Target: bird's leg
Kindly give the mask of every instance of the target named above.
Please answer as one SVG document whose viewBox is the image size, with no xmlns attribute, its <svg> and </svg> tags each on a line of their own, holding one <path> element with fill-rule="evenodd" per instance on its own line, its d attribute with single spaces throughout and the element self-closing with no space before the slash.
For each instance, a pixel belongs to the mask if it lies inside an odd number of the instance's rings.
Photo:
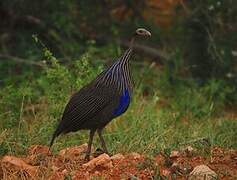
<svg viewBox="0 0 237 180">
<path fill-rule="evenodd" d="M 94 134 L 95 132 L 95 130 L 91 130 L 89 135 L 89 139 L 88 146 L 85 158 L 86 161 L 89 161 L 90 159 L 91 148 Z"/>
<path fill-rule="evenodd" d="M 103 151 L 107 154 L 109 154 L 104 140 L 102 134 L 102 129 L 98 129 L 97 131 L 101 142 L 101 147 L 102 145 Z"/>
</svg>

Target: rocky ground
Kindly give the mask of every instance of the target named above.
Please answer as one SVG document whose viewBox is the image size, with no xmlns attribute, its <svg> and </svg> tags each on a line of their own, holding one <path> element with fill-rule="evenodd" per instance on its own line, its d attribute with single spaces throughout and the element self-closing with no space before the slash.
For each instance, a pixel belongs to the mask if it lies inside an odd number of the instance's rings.
<svg viewBox="0 0 237 180">
<path fill-rule="evenodd" d="M 189 146 L 183 149 L 176 151 L 172 151 L 168 154 L 161 153 L 153 157 L 147 157 L 144 155 L 136 153 L 130 153 L 125 155 L 121 154 L 116 154 L 112 156 L 95 151 L 89 162 L 84 162 L 85 151 L 87 147 L 87 143 L 82 145 L 61 150 L 58 154 L 54 155 L 49 151 L 48 147 L 39 145 L 34 145 L 29 148 L 27 156 L 23 157 L 9 156 L 9 155 L 2 157 L 0 161 L 1 165 L 0 170 L 0 179 L 43 179 L 58 180 L 71 179 L 75 180 L 80 179 L 159 179 L 217 179 L 237 179 L 237 150 L 227 150 L 216 147 L 212 149 L 210 155 L 206 156 L 202 156 L 198 155 L 193 147 Z"/>
</svg>

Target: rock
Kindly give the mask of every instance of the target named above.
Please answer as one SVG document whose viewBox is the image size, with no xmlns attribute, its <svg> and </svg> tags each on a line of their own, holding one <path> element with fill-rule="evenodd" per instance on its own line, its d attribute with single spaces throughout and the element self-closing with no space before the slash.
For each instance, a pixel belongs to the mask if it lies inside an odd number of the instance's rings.
<svg viewBox="0 0 237 180">
<path fill-rule="evenodd" d="M 180 157 L 180 152 L 178 151 L 171 151 L 170 156 L 170 158 L 174 159 Z"/>
<path fill-rule="evenodd" d="M 117 153 L 119 154 L 114 155 L 111 157 L 109 158 L 113 161 L 122 160 L 125 158 L 124 155 L 121 154 L 121 153 Z"/>
<path fill-rule="evenodd" d="M 61 172 L 64 174 L 67 174 L 68 173 L 67 169 L 65 169 Z"/>
<path fill-rule="evenodd" d="M 163 156 L 160 154 L 159 154 L 155 157 L 155 161 L 157 165 L 163 165 L 163 164 L 165 160 L 164 156 Z"/>
<path fill-rule="evenodd" d="M 160 154 L 156 156 L 155 161 L 158 166 L 161 166 L 159 165 L 167 167 L 171 167 L 173 163 L 173 161 L 170 157 L 162 155 L 163 154 Z"/>
<path fill-rule="evenodd" d="M 88 147 L 87 143 L 83 144 L 79 146 L 76 146 L 67 148 L 60 151 L 59 154 L 59 155 L 63 157 L 67 156 L 65 157 L 69 157 L 73 156 L 71 157 L 79 156 L 83 154 L 87 151 L 87 147 Z"/>
<path fill-rule="evenodd" d="M 52 165 L 51 169 L 55 172 L 59 170 L 60 168 L 54 165 Z"/>
<path fill-rule="evenodd" d="M 162 169 L 161 171 L 161 175 L 167 177 L 169 177 L 171 175 L 171 171 L 167 169 Z"/>
<path fill-rule="evenodd" d="M 172 168 L 170 168 L 172 172 L 176 172 L 180 169 L 180 165 L 178 163 L 174 162 L 171 167 Z"/>
<path fill-rule="evenodd" d="M 28 164 L 34 166 L 39 166 L 45 163 L 46 161 L 46 156 L 43 154 L 39 154 L 37 155 L 31 155 L 27 157 L 24 161 Z"/>
<path fill-rule="evenodd" d="M 217 179 L 217 174 L 207 166 L 205 165 L 198 165 L 200 166 L 196 166 L 190 174 L 188 179 L 191 180 L 213 180 Z"/>
<path fill-rule="evenodd" d="M 170 170 L 172 173 L 181 174 L 185 176 L 187 176 L 192 170 L 192 166 L 188 165 L 190 164 L 183 163 L 179 164 L 176 162 L 174 162 L 171 167 Z"/>
<path fill-rule="evenodd" d="M 90 170 L 95 169 L 93 168 L 100 166 L 98 167 L 108 168 L 112 168 L 113 166 L 112 162 L 109 156 L 110 155 L 108 155 L 104 153 L 104 154 L 101 155 L 95 158 L 84 164 L 83 165 L 82 167 L 87 168 L 85 169 Z"/>
<path fill-rule="evenodd" d="M 19 158 L 12 156 L 4 156 L 1 163 L 3 170 L 3 174 L 4 172 L 4 170 L 9 171 L 11 171 L 11 173 L 15 173 L 24 171 L 31 177 L 35 177 L 37 173 L 38 169 L 38 167 L 36 166 L 32 166 L 28 164 L 20 158 Z"/>
<path fill-rule="evenodd" d="M 192 166 L 187 163 L 182 163 L 184 164 L 180 164 L 179 167 L 179 171 L 182 175 L 186 176 L 193 170 Z"/>
<path fill-rule="evenodd" d="M 29 147 L 28 150 L 28 154 L 31 155 L 37 155 L 42 154 L 47 155 L 51 155 L 51 153 L 49 147 L 41 145 L 33 145 Z"/>
<path fill-rule="evenodd" d="M 53 155 L 52 154 L 47 146 L 37 145 L 33 145 L 28 148 L 28 154 L 29 154 L 26 159 L 25 162 L 29 164 L 34 166 L 38 166 L 42 165 L 43 161 L 44 163 L 45 161 L 49 155 Z"/>
</svg>

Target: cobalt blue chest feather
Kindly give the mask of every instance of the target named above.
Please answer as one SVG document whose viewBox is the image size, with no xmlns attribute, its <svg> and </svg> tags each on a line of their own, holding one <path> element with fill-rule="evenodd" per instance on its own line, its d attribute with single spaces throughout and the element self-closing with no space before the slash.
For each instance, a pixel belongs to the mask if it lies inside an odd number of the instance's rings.
<svg viewBox="0 0 237 180">
<path fill-rule="evenodd" d="M 113 112 L 113 113 L 115 116 L 119 116 L 120 115 L 126 111 L 128 107 L 130 102 L 130 97 L 129 92 L 130 91 L 126 90 L 124 92 L 120 97 L 119 105 L 118 106 Z"/>
</svg>

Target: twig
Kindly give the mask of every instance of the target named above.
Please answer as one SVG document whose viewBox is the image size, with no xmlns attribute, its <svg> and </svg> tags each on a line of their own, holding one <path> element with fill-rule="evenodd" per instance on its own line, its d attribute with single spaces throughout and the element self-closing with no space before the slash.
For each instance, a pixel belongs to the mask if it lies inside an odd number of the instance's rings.
<svg viewBox="0 0 237 180">
<path fill-rule="evenodd" d="M 208 145 L 210 146 L 210 144 L 209 139 L 205 137 L 201 137 L 201 138 L 194 139 L 180 144 L 181 145 L 191 144 L 195 144 L 199 143 L 205 145 L 203 144 Z"/>
<path fill-rule="evenodd" d="M 10 60 L 14 61 L 18 63 L 22 63 L 26 64 L 33 65 L 41 67 L 45 66 L 44 65 L 44 63 L 36 62 L 30 60 L 26 60 L 21 58 L 10 55 L 4 54 L 0 54 L 0 59 L 7 58 L 8 59 L 12 59 Z"/>
<path fill-rule="evenodd" d="M 158 58 L 157 57 L 165 60 L 169 59 L 168 55 L 167 55 L 159 50 L 152 47 L 146 46 L 147 45 L 143 45 L 136 43 L 134 45 L 135 50 L 137 50 L 139 52 L 143 52 L 148 55 L 154 58 Z M 26 60 L 22 58 L 6 54 L 0 54 L 0 60 L 4 58 L 11 59 L 13 61 L 18 62 L 16 63 L 21 63 L 25 64 L 32 65 L 40 67 L 44 67 L 45 65 L 45 63 L 41 62 L 35 62 L 30 60 Z M 127 47 L 129 46 L 129 42 L 128 41 L 118 40 L 116 41 L 119 45 Z M 107 42 L 107 40 L 103 38 L 98 38 L 101 40 L 105 42 Z"/>
<path fill-rule="evenodd" d="M 18 134 L 19 136 L 19 134 L 22 122 L 22 118 L 24 106 L 25 96 L 24 94 L 22 97 L 22 99 L 20 111 L 20 113 L 18 125 L 18 132 L 17 130 Z"/>
</svg>

